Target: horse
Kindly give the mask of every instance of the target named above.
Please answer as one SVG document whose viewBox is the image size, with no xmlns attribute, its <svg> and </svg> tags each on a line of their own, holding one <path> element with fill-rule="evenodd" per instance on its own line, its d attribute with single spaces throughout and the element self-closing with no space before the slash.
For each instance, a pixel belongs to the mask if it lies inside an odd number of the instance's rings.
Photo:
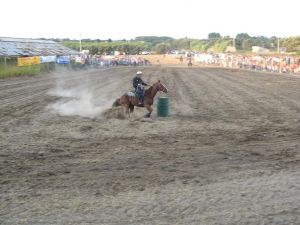
<svg viewBox="0 0 300 225">
<path fill-rule="evenodd" d="M 119 98 L 115 100 L 115 101 L 112 106 L 112 107 L 123 106 L 125 109 L 126 115 L 130 115 L 131 112 L 132 114 L 134 110 L 134 106 L 141 107 L 145 107 L 148 111 L 149 112 L 145 115 L 146 119 L 150 117 L 153 110 L 152 107 L 154 100 L 154 98 L 158 91 L 161 91 L 168 94 L 168 90 L 165 85 L 160 82 L 160 79 L 159 81 L 155 83 L 146 90 L 145 89 L 144 102 L 143 104 L 139 104 L 139 101 L 135 94 L 131 92 L 126 93 Z"/>
</svg>

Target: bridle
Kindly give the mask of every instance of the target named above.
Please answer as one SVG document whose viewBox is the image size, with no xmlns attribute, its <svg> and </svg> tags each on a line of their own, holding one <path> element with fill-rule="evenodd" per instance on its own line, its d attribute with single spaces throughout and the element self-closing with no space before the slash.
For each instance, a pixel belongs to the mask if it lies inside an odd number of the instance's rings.
<svg viewBox="0 0 300 225">
<path fill-rule="evenodd" d="M 166 90 L 164 91 L 168 92 L 168 90 L 165 85 L 161 83 L 162 87 L 164 88 L 163 91 Z"/>
<path fill-rule="evenodd" d="M 164 84 L 160 83 L 156 83 L 151 86 L 152 87 L 157 91 L 164 91 L 164 90 L 168 91 L 168 90 L 165 86 Z M 159 88 L 153 86 L 156 84 L 161 85 L 163 88 L 163 90 L 159 90 Z"/>
</svg>

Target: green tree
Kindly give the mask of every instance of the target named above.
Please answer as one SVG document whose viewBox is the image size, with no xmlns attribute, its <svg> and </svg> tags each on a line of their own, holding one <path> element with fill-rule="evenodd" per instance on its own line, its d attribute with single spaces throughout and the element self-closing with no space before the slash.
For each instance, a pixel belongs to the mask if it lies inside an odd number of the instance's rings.
<svg viewBox="0 0 300 225">
<path fill-rule="evenodd" d="M 98 54 L 98 52 L 99 50 L 97 46 L 93 45 L 89 46 L 87 49 L 89 50 L 90 54 L 95 55 L 93 54 Z"/>
<path fill-rule="evenodd" d="M 236 41 L 235 39 L 236 48 L 239 49 L 243 49 L 242 46 L 243 41 L 252 38 L 246 33 L 240 33 L 236 35 Z"/>
<path fill-rule="evenodd" d="M 230 46 L 232 42 L 231 41 L 230 39 L 219 39 L 221 40 L 217 40 L 213 45 L 212 47 L 214 51 L 214 52 L 218 52 L 219 53 L 225 52 L 225 51 L 228 45 L 229 46 Z"/>
<path fill-rule="evenodd" d="M 253 39 L 249 38 L 247 39 L 242 40 L 241 50 L 242 49 L 248 51 L 252 49 L 252 45 L 253 46 L 255 45 L 253 41 Z"/>
<path fill-rule="evenodd" d="M 161 43 L 157 44 L 154 48 L 154 50 L 159 54 L 163 54 L 167 53 L 170 49 L 171 51 L 170 45 L 166 43 Z"/>
<path fill-rule="evenodd" d="M 249 39 L 250 38 L 249 34 L 245 33 L 240 33 L 236 35 L 236 39 L 241 40 L 245 39 Z"/>
<path fill-rule="evenodd" d="M 221 37 L 220 33 L 213 32 L 208 34 L 208 39 L 220 39 Z"/>
<path fill-rule="evenodd" d="M 296 36 L 298 37 L 290 37 L 283 40 L 281 45 L 284 47 L 286 47 L 288 53 L 289 52 L 300 52 L 300 36 Z"/>
<path fill-rule="evenodd" d="M 173 40 L 173 38 L 165 36 L 140 36 L 135 38 L 135 41 L 141 42 L 145 42 L 149 43 L 151 47 L 153 47 L 159 43 L 163 43 L 169 41 L 169 40 Z"/>
</svg>

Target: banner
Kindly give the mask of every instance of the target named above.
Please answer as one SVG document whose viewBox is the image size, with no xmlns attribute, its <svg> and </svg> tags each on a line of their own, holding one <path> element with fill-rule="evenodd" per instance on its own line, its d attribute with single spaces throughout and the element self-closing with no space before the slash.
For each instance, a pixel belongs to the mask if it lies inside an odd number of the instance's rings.
<svg viewBox="0 0 300 225">
<path fill-rule="evenodd" d="M 56 56 L 40 56 L 40 63 L 43 63 L 56 62 Z"/>
<path fill-rule="evenodd" d="M 23 57 L 17 58 L 17 65 L 20 66 L 26 66 L 38 64 L 40 63 L 40 58 L 37 56 L 33 57 Z"/>
<path fill-rule="evenodd" d="M 59 56 L 58 58 L 57 56 L 56 62 L 59 64 L 69 64 L 70 60 L 69 56 Z"/>
</svg>

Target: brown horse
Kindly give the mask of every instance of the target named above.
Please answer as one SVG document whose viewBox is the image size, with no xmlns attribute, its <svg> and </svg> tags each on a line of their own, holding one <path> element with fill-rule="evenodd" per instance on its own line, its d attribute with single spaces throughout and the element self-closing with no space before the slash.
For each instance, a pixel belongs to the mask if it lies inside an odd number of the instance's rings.
<svg viewBox="0 0 300 225">
<path fill-rule="evenodd" d="M 158 81 L 145 91 L 144 100 L 144 104 L 140 105 L 139 106 L 139 101 L 137 97 L 132 93 L 130 92 L 125 94 L 119 98 L 115 100 L 114 104 L 113 102 L 113 107 L 122 106 L 125 108 L 126 114 L 130 116 L 130 115 L 134 110 L 134 106 L 141 107 L 145 107 L 149 112 L 144 116 L 146 117 L 150 117 L 153 110 L 151 106 L 153 105 L 155 95 L 156 95 L 158 91 L 161 91 L 165 93 L 168 93 L 168 91 L 164 84 L 163 84 L 159 81 Z"/>
</svg>

